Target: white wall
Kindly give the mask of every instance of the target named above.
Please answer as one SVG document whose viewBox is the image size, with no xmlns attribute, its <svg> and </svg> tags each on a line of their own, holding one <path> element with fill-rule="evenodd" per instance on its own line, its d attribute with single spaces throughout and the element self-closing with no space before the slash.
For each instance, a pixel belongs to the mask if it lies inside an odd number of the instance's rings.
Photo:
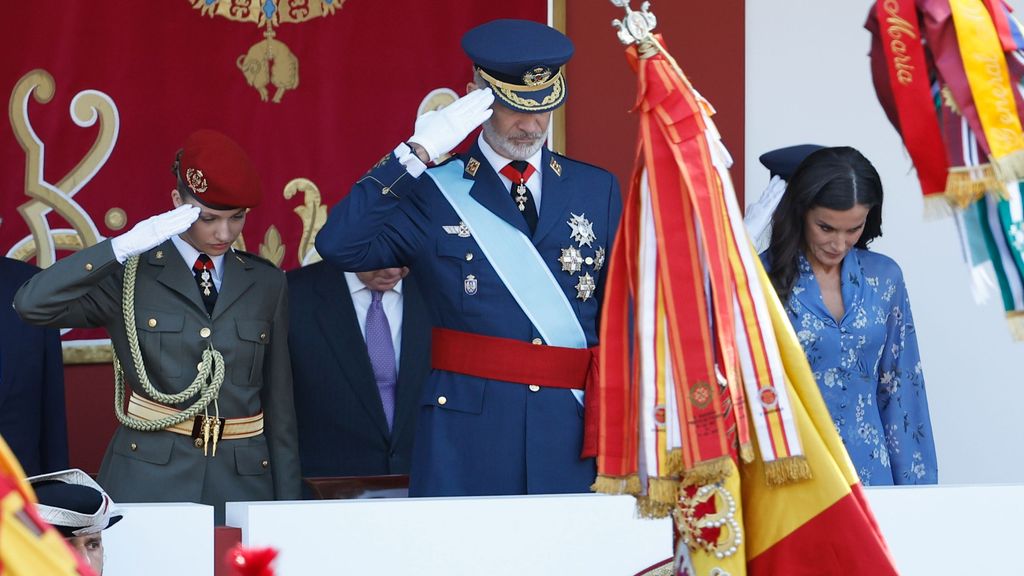
<svg viewBox="0 0 1024 576">
<path fill-rule="evenodd" d="M 770 178 L 757 159 L 764 151 L 799 143 L 854 146 L 867 156 L 879 170 L 886 192 L 883 214 L 883 235 L 871 247 L 894 258 L 903 268 L 916 321 L 937 448 L 941 483 L 1024 482 L 1024 458 L 1019 457 L 1024 438 L 1024 383 L 1019 372 L 1024 346 L 1012 340 L 1005 324 L 998 292 L 986 305 L 976 306 L 970 296 L 968 270 L 961 257 L 953 220 L 927 221 L 923 220 L 920 188 L 899 136 L 889 123 L 874 93 L 868 61 L 869 36 L 863 25 L 872 2 L 867 0 L 759 0 L 746 3 L 746 195 L 753 202 Z M 1024 0 L 1010 2 L 1020 10 Z"/>
</svg>

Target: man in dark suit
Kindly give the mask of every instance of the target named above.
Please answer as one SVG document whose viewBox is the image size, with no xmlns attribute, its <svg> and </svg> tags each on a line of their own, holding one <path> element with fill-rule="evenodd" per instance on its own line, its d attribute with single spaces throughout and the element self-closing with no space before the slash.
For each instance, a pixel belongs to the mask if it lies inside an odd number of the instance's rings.
<svg viewBox="0 0 1024 576">
<path fill-rule="evenodd" d="M 408 269 L 395 268 L 356 273 L 345 272 L 329 263 L 321 262 L 288 272 L 290 321 L 289 338 L 302 473 L 304 477 L 409 474 L 419 390 L 428 373 L 430 326 L 425 305 L 411 277 L 404 277 Z M 367 348 L 374 345 L 372 309 L 375 291 L 381 295 L 380 300 L 387 319 L 391 348 L 383 353 L 394 354 L 394 371 L 387 362 L 374 362 Z M 380 341 L 376 343 L 387 349 L 388 342 Z"/>
<path fill-rule="evenodd" d="M 11 306 L 16 290 L 40 270 L 32 265 L 5 257 L 0 259 L 0 433 L 11 448 L 27 475 L 34 475 L 68 468 L 68 446 L 62 356 L 58 330 L 30 326 L 22 321 Z"/>
</svg>

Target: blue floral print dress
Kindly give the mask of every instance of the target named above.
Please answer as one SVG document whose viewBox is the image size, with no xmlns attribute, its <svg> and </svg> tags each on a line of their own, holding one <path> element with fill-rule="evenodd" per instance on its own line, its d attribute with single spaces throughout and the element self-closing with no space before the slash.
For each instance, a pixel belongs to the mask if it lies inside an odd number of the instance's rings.
<svg viewBox="0 0 1024 576">
<path fill-rule="evenodd" d="M 937 484 L 937 464 L 920 357 L 909 301 L 901 269 L 890 257 L 854 247 L 841 264 L 841 289 L 845 312 L 838 324 L 824 303 L 818 282 L 807 259 L 801 253 L 798 266 L 799 274 L 785 308 L 802 345 L 825 402 L 863 485 Z"/>
</svg>

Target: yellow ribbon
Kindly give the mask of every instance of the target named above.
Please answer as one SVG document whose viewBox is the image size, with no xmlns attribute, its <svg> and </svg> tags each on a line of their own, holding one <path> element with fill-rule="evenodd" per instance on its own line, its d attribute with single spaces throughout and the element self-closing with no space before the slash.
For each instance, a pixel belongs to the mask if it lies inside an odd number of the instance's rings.
<svg viewBox="0 0 1024 576">
<path fill-rule="evenodd" d="M 982 0 L 949 0 L 958 43 L 972 97 L 988 143 L 993 163 L 1001 180 L 1007 181 L 1024 178 L 1024 136 L 1006 63 L 996 28 Z"/>
</svg>

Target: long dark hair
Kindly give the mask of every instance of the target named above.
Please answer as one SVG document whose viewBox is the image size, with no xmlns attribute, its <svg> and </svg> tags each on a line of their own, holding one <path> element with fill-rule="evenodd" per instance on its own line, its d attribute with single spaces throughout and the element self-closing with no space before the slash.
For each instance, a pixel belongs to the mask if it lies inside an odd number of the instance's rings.
<svg viewBox="0 0 1024 576">
<path fill-rule="evenodd" d="M 771 241 L 768 251 L 771 268 L 769 276 L 776 291 L 783 303 L 787 302 L 798 274 L 798 261 L 805 242 L 804 222 L 807 211 L 816 207 L 844 211 L 859 205 L 868 206 L 869 210 L 862 235 L 856 244 L 857 248 L 865 248 L 874 239 L 882 235 L 881 226 L 883 191 L 879 175 L 871 163 L 856 149 L 849 147 L 832 147 L 819 150 L 807 156 L 796 169 L 778 206 L 773 214 Z"/>
</svg>

